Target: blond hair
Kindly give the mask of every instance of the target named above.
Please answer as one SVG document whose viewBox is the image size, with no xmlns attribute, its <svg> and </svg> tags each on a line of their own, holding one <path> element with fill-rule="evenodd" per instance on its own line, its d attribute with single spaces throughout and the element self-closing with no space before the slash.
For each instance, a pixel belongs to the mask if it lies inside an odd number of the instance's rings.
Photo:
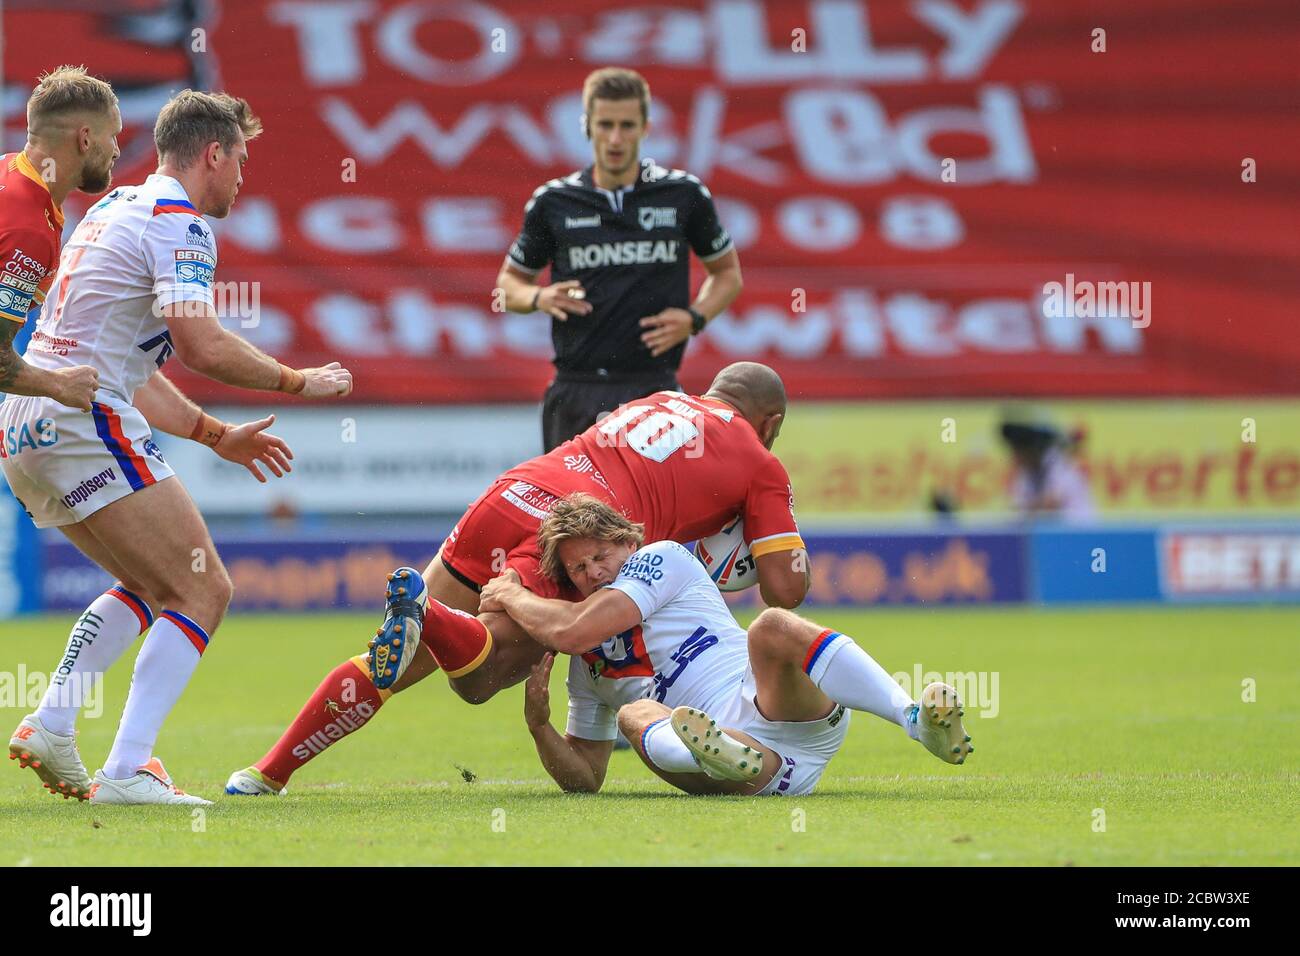
<svg viewBox="0 0 1300 956">
<path fill-rule="evenodd" d="M 88 74 L 84 66 L 63 65 L 38 77 L 37 84 L 27 102 L 28 130 L 37 132 L 52 119 L 72 113 L 85 112 L 107 115 L 119 100 L 108 82 Z"/>
<path fill-rule="evenodd" d="M 644 539 L 644 525 L 630 520 L 605 502 L 585 493 L 574 493 L 557 502 L 539 528 L 538 539 L 541 552 L 540 566 L 543 573 L 557 582 L 567 581 L 567 574 L 558 553 L 559 545 L 568 540 L 587 538 L 617 544 L 625 544 L 639 547 Z"/>
<path fill-rule="evenodd" d="M 616 67 L 605 67 L 589 73 L 584 82 L 582 98 L 585 126 L 590 136 L 590 119 L 595 99 L 614 100 L 635 99 L 639 101 L 643 121 L 647 120 L 651 99 L 648 83 L 640 74 L 633 70 Z"/>
<path fill-rule="evenodd" d="M 218 142 L 226 153 L 234 147 L 241 132 L 245 141 L 255 139 L 262 131 L 262 122 L 252 112 L 246 100 L 223 93 L 208 93 L 187 89 L 176 94 L 160 111 L 155 127 L 154 136 L 160 164 L 166 162 L 183 170 L 191 165 L 211 142 Z"/>
</svg>

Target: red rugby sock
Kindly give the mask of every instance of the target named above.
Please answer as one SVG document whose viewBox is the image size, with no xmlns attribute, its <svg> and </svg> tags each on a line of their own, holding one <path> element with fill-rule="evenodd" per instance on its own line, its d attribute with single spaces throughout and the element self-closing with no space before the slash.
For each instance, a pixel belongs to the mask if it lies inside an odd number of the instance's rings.
<svg viewBox="0 0 1300 956">
<path fill-rule="evenodd" d="M 360 656 L 343 662 L 324 679 L 280 739 L 255 766 L 272 785 L 283 786 L 297 770 L 334 743 L 364 726 L 392 693 L 377 690 L 369 677 L 365 656 Z"/>
<path fill-rule="evenodd" d="M 447 607 L 434 599 L 430 599 L 425 615 L 421 639 L 432 651 L 438 664 L 451 679 L 473 672 L 487 657 L 493 641 L 490 632 L 478 618 L 461 611 Z"/>
</svg>

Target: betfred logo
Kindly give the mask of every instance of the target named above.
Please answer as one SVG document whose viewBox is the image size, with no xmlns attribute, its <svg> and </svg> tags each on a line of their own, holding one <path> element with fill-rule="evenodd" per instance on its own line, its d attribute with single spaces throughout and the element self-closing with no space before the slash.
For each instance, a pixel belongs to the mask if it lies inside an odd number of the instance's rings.
<svg viewBox="0 0 1300 956">
<path fill-rule="evenodd" d="M 188 249 L 179 249 L 175 251 L 175 260 L 179 262 L 201 262 L 211 266 L 215 266 L 216 259 L 210 254 L 196 250 Z"/>
<path fill-rule="evenodd" d="M 1238 596 L 1300 592 L 1300 534 L 1259 533 L 1170 533 L 1163 537 L 1165 589 L 1171 596 Z"/>
<path fill-rule="evenodd" d="M 9 286 L 27 294 L 34 294 L 37 288 L 37 283 L 22 279 L 15 275 L 6 272 L 0 274 L 0 285 Z"/>
</svg>

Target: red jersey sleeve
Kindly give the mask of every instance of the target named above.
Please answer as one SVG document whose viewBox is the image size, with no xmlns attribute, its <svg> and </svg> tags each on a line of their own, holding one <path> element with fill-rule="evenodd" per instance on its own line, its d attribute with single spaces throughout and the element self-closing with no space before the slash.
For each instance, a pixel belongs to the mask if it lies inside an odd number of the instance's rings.
<svg viewBox="0 0 1300 956">
<path fill-rule="evenodd" d="M 785 468 L 775 456 L 768 453 L 751 480 L 746 498 L 743 516 L 746 536 L 753 556 L 803 548 L 804 544 L 800 535 L 794 514 L 792 486 Z"/>
<path fill-rule="evenodd" d="M 0 318 L 23 323 L 30 309 L 41 304 L 53 279 L 58 252 L 57 239 L 49 229 L 37 229 L 14 224 L 7 228 L 0 225 L 0 263 L 4 264 L 0 276 Z"/>
</svg>

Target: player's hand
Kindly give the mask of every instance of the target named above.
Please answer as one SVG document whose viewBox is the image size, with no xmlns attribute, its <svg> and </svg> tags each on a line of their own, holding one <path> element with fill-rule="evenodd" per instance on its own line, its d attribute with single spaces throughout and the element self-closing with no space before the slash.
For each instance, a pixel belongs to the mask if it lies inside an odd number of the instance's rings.
<svg viewBox="0 0 1300 956">
<path fill-rule="evenodd" d="M 350 371 L 343 368 L 339 362 L 332 362 L 323 367 L 300 369 L 306 380 L 303 390 L 299 393 L 301 397 L 310 399 L 344 397 L 352 391 L 352 375 Z"/>
<path fill-rule="evenodd" d="M 538 664 L 533 667 L 525 685 L 524 712 L 526 724 L 531 729 L 547 725 L 550 721 L 549 686 L 552 667 L 555 655 L 548 651 Z"/>
<path fill-rule="evenodd" d="M 479 613 L 491 611 L 506 613 L 505 602 L 507 596 L 511 590 L 522 586 L 519 575 L 514 569 L 508 568 L 501 575 L 489 580 L 480 591 Z"/>
<path fill-rule="evenodd" d="M 641 336 L 642 342 L 655 358 L 691 337 L 693 319 L 687 310 L 679 308 L 668 308 L 655 315 L 641 319 L 639 324 L 644 330 Z"/>
<path fill-rule="evenodd" d="M 95 368 L 85 365 L 54 370 L 50 373 L 53 377 L 54 389 L 50 397 L 61 404 L 84 411 L 90 411 L 98 386 L 98 373 Z"/>
<path fill-rule="evenodd" d="M 561 321 L 565 321 L 571 315 L 586 316 L 592 311 L 593 306 L 585 300 L 585 292 L 579 280 L 566 280 L 542 288 L 538 301 L 538 309 Z M 571 293 L 581 293 L 580 297 L 574 297 Z"/>
<path fill-rule="evenodd" d="M 263 419 L 230 427 L 212 449 L 216 454 L 226 460 L 242 465 L 248 469 L 259 482 L 265 483 L 267 479 L 258 468 L 259 461 L 277 478 L 291 471 L 290 460 L 294 457 L 289 447 L 282 439 L 265 432 L 276 418 L 272 415 Z"/>
</svg>

